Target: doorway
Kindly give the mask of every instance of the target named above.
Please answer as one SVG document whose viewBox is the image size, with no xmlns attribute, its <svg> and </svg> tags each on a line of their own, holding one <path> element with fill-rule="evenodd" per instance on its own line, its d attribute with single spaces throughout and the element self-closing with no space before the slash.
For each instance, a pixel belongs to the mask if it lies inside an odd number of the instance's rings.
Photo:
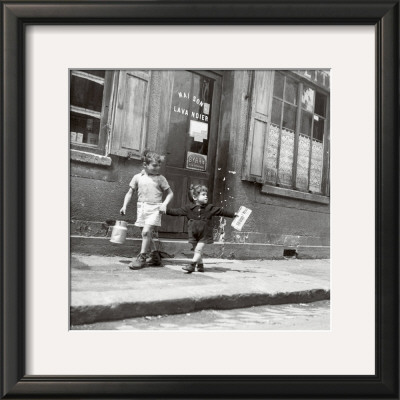
<svg viewBox="0 0 400 400">
<path fill-rule="evenodd" d="M 191 184 L 203 184 L 208 187 L 210 203 L 213 198 L 213 184 L 215 168 L 215 162 L 218 133 L 218 125 L 221 88 L 221 76 L 215 73 L 207 71 L 193 71 L 175 70 L 174 76 L 169 127 L 167 134 L 166 155 L 166 177 L 174 193 L 174 198 L 170 206 L 175 208 L 189 203 L 188 191 Z M 159 232 L 166 236 L 172 238 L 187 238 L 187 220 L 183 217 L 163 216 L 163 225 Z"/>
</svg>

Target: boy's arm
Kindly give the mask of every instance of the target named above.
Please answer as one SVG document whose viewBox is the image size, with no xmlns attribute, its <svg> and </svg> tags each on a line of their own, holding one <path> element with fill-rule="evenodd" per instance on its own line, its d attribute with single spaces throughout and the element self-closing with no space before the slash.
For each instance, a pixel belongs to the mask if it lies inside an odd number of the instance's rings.
<svg viewBox="0 0 400 400">
<path fill-rule="evenodd" d="M 175 216 L 187 216 L 188 211 L 186 206 L 183 207 L 173 209 L 171 208 L 169 208 L 166 210 L 166 214 L 168 215 Z"/>
<path fill-rule="evenodd" d="M 223 207 L 219 207 L 213 206 L 211 211 L 212 215 L 217 216 L 222 216 L 230 218 L 233 218 L 238 214 L 224 209 Z"/>
<path fill-rule="evenodd" d="M 125 215 L 126 213 L 126 209 L 132 198 L 133 190 L 131 186 L 125 196 L 123 206 L 120 211 L 120 214 Z"/>
<path fill-rule="evenodd" d="M 158 210 L 162 213 L 166 213 L 166 209 L 168 205 L 171 201 L 173 198 L 173 193 L 170 187 L 166 191 L 167 195 L 164 201 L 160 207 L 160 210 Z"/>
</svg>

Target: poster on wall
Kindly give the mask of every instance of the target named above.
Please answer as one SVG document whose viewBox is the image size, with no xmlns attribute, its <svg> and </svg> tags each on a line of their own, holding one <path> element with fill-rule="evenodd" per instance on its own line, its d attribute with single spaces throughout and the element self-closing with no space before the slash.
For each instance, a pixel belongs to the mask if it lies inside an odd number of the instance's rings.
<svg viewBox="0 0 400 400">
<path fill-rule="evenodd" d="M 188 151 L 187 153 L 186 164 L 186 168 L 188 169 L 200 171 L 206 171 L 207 167 L 207 156 L 202 154 L 194 153 Z"/>
</svg>

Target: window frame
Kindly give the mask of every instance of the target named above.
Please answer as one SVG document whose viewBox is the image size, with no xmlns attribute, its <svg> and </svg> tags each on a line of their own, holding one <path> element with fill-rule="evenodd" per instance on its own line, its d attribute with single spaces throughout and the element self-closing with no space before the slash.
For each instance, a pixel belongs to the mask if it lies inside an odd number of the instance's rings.
<svg viewBox="0 0 400 400">
<path fill-rule="evenodd" d="M 70 149 L 72 154 L 77 154 L 81 152 L 105 156 L 108 154 L 109 149 L 107 148 L 108 140 L 111 131 L 110 126 L 110 120 L 112 116 L 112 94 L 114 87 L 114 70 L 105 70 L 105 77 L 103 78 L 85 72 L 85 69 L 70 69 L 69 82 L 69 136 L 71 132 L 71 112 L 77 112 L 84 115 L 88 115 L 99 119 L 99 140 L 97 145 L 93 145 L 85 143 L 78 143 L 70 141 Z M 72 76 L 76 76 L 93 81 L 100 84 L 103 82 L 103 96 L 101 110 L 100 112 L 85 109 L 71 104 L 71 80 Z"/>
<path fill-rule="evenodd" d="M 271 98 L 270 103 L 270 108 L 268 113 L 270 117 L 268 122 L 266 135 L 268 136 L 270 126 L 272 122 L 272 112 L 273 100 L 276 99 L 282 102 L 281 109 L 281 119 L 279 137 L 277 160 L 277 176 L 279 173 L 279 165 L 281 145 L 282 124 L 284 104 L 295 105 L 297 109 L 294 143 L 294 148 L 292 172 L 292 182 L 291 187 L 278 182 L 274 185 L 270 182 L 263 182 L 263 186 L 269 186 L 278 189 L 278 191 L 263 189 L 264 193 L 278 194 L 280 188 L 287 189 L 284 193 L 299 192 L 312 195 L 329 197 L 329 176 L 328 178 L 329 164 L 330 130 L 330 90 L 325 89 L 303 76 L 292 71 L 285 71 L 277 70 L 273 72 L 271 89 L 270 94 Z M 318 192 L 310 190 L 311 156 L 312 146 L 310 145 L 309 155 L 308 178 L 308 189 L 306 190 L 297 186 L 297 168 L 299 141 L 302 111 L 308 112 L 302 108 L 301 94 L 304 86 L 309 87 L 315 91 L 315 99 L 318 92 L 326 97 L 326 116 L 324 117 L 315 112 L 315 100 L 312 113 L 313 116 L 311 128 L 310 143 L 311 145 L 314 135 L 314 116 L 316 115 L 324 120 L 323 153 L 323 164 L 321 174 L 321 191 Z M 298 84 L 297 93 L 297 104 L 293 104 L 285 99 L 286 78 L 294 80 Z M 285 76 L 282 99 L 274 95 L 274 85 L 276 72 Z M 293 196 L 298 198 L 311 199 L 306 196 Z M 268 137 L 265 141 L 267 144 Z"/>
<path fill-rule="evenodd" d="M 308 74 L 306 70 L 274 70 L 248 70 L 248 94 L 244 99 L 247 103 L 246 141 L 243 149 L 242 180 L 260 183 L 262 187 L 262 193 L 280 196 L 298 198 L 309 201 L 314 197 L 318 203 L 324 195 L 329 204 L 330 187 L 329 168 L 330 161 L 329 157 L 330 143 L 330 75 L 320 76 L 325 70 L 312 70 L 320 73 Z M 301 188 L 294 186 L 295 178 L 294 171 L 299 172 L 297 167 L 302 103 L 300 84 L 308 86 L 317 92 L 326 96 L 326 105 L 325 128 L 322 152 L 323 162 L 322 166 L 321 185 L 318 192 L 309 191 L 309 182 L 306 191 L 304 183 Z M 276 125 L 278 114 L 274 118 L 274 122 L 272 126 L 272 116 L 275 76 L 276 71 L 296 81 L 298 87 L 296 124 L 291 146 L 293 146 L 293 159 L 286 166 L 291 166 L 290 175 L 286 175 L 285 185 L 278 185 L 278 146 L 282 134 L 281 126 Z M 284 102 L 284 92 L 281 100 L 279 91 L 276 98 Z M 289 100 L 286 104 L 292 104 Z M 286 168 L 286 174 L 290 171 Z M 277 128 L 272 130 L 273 125 Z M 286 146 L 291 144 L 286 142 Z M 326 203 L 325 199 L 322 203 Z"/>
<path fill-rule="evenodd" d="M 296 118 L 294 133 L 294 150 L 292 166 L 292 182 L 290 186 L 283 183 L 276 183 L 275 187 L 293 188 L 295 183 L 294 177 L 296 173 L 295 168 L 297 169 L 297 165 L 294 160 L 298 152 L 295 150 L 299 148 L 296 146 L 297 138 L 297 131 L 299 123 L 299 110 L 301 106 L 299 99 L 300 99 L 300 84 L 297 80 L 286 74 L 279 71 L 274 71 L 272 79 L 272 88 L 271 93 L 272 95 L 270 103 L 271 107 L 269 114 L 271 116 L 269 121 L 268 128 L 272 122 L 272 110 L 274 99 L 275 99 L 281 102 L 280 118 L 279 127 L 279 138 L 277 152 L 276 168 L 277 172 L 277 177 L 279 177 L 280 158 L 282 143 L 283 117 L 284 118 L 285 105 L 296 107 Z M 286 90 L 287 82 L 287 78 L 295 81 L 297 85 L 296 103 L 292 103 L 285 99 Z M 274 89 L 275 77 L 277 72 L 284 76 L 282 98 L 280 98 L 274 95 Z M 286 127 L 284 127 L 288 130 L 293 130 Z M 267 134 L 268 136 L 269 129 L 267 129 Z"/>
</svg>

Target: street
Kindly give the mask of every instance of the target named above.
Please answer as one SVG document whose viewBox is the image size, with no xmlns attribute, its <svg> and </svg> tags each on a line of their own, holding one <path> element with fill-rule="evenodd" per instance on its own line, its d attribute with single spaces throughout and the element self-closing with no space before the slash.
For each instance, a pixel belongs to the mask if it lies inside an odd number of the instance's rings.
<svg viewBox="0 0 400 400">
<path fill-rule="evenodd" d="M 199 312 L 173 315 L 148 316 L 123 320 L 71 326 L 71 330 L 330 330 L 330 300 L 308 303 L 261 306 L 229 310 L 204 310 Z"/>
</svg>

